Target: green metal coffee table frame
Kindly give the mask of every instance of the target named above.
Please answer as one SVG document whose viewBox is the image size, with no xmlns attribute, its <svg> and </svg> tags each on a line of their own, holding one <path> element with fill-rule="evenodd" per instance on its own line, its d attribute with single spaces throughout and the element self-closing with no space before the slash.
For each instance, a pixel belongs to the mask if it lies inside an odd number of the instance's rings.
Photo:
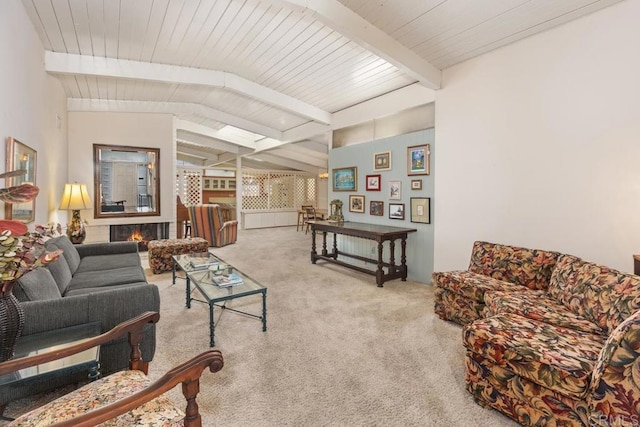
<svg viewBox="0 0 640 427">
<path fill-rule="evenodd" d="M 190 310 L 192 301 L 204 303 L 209 305 L 210 343 L 211 348 L 215 346 L 215 333 L 214 306 L 261 320 L 263 333 L 267 330 L 266 303 L 267 288 L 263 286 L 249 276 L 210 253 L 178 255 L 172 256 L 173 264 L 172 274 L 174 284 L 177 277 L 176 272 L 178 267 L 186 273 L 184 278 L 186 282 L 185 288 L 186 298 L 186 307 Z M 231 300 L 257 294 L 262 294 L 262 314 L 258 315 L 235 309 L 226 306 L 227 302 Z M 243 278 L 243 283 L 239 285 L 226 287 L 220 287 L 214 284 L 211 278 L 218 270 L 226 270 L 235 272 Z M 220 264 L 209 269 L 194 269 L 190 263 L 192 258 L 207 258 Z M 191 282 L 195 287 L 206 300 L 197 299 L 192 296 Z"/>
</svg>

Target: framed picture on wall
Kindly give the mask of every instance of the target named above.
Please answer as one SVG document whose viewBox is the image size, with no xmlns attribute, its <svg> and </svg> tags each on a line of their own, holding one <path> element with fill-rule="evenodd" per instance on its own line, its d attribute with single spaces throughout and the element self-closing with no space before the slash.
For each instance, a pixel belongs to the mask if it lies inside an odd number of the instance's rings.
<svg viewBox="0 0 640 427">
<path fill-rule="evenodd" d="M 430 224 L 430 198 L 411 198 L 410 201 L 411 218 L 411 222 L 418 223 L 423 223 Z"/>
<path fill-rule="evenodd" d="M 345 168 L 337 168 L 332 170 L 333 176 L 333 191 L 357 191 L 357 167 L 347 167 Z"/>
<path fill-rule="evenodd" d="M 407 175 L 429 175 L 430 171 L 430 147 L 429 143 L 424 145 L 411 146 L 407 148 Z"/>
<path fill-rule="evenodd" d="M 391 170 L 391 151 L 384 152 L 374 153 L 374 165 L 373 167 L 374 171 L 382 171 Z"/>
<path fill-rule="evenodd" d="M 382 201 L 371 201 L 370 204 L 370 215 L 377 216 L 383 216 L 384 214 L 384 202 Z"/>
<path fill-rule="evenodd" d="M 30 147 L 11 137 L 7 137 L 6 142 L 6 161 L 5 168 L 6 172 L 3 177 L 5 178 L 5 187 L 11 187 L 29 183 L 36 186 L 36 164 L 37 152 Z M 4 207 L 5 211 L 5 219 L 11 219 L 27 223 L 34 221 L 35 217 L 35 198 L 29 201 L 20 203 L 5 203 Z"/>
<path fill-rule="evenodd" d="M 361 195 L 350 195 L 349 198 L 349 212 L 360 213 L 364 213 L 365 211 L 364 202 L 365 204 L 365 197 Z"/>
<path fill-rule="evenodd" d="M 416 180 L 411 180 L 411 190 L 422 190 L 422 180 L 420 179 L 414 179 Z"/>
<path fill-rule="evenodd" d="M 405 218 L 405 204 L 403 203 L 389 203 L 389 218 L 391 219 L 404 220 Z"/>
<path fill-rule="evenodd" d="M 381 175 L 377 174 L 379 175 L 366 175 L 366 190 L 369 191 L 380 191 L 381 189 Z"/>
<path fill-rule="evenodd" d="M 402 186 L 402 182 L 400 181 L 390 181 L 389 183 L 388 190 L 389 190 L 388 194 L 388 198 L 391 200 L 401 200 L 402 198 L 401 192 Z"/>
</svg>

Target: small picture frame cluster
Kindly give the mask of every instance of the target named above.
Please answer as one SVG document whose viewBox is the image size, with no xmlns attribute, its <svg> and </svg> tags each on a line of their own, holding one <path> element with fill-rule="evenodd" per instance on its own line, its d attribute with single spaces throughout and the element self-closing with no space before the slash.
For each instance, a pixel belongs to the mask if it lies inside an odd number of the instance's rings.
<svg viewBox="0 0 640 427">
<path fill-rule="evenodd" d="M 362 195 L 350 195 L 349 198 L 349 212 L 360 213 L 364 213 L 365 211 L 365 197 Z"/>
</svg>

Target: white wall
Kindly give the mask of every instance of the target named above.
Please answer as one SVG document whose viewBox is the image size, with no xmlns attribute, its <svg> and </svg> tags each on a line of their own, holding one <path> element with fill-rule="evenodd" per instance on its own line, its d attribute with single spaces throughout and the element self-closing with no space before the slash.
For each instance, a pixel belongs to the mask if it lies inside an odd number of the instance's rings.
<svg viewBox="0 0 640 427">
<path fill-rule="evenodd" d="M 95 201 L 94 187 L 93 144 L 106 144 L 128 146 L 160 148 L 160 216 L 147 216 L 124 218 L 95 219 L 93 209 L 80 212 L 82 218 L 89 222 L 87 241 L 105 241 L 104 229 L 110 224 L 117 224 L 171 222 L 171 235 L 175 236 L 176 201 L 175 186 L 175 160 L 176 156 L 174 123 L 173 116 L 169 114 L 137 113 L 78 112 L 69 112 L 69 178 L 71 182 L 87 183 L 91 199 Z"/>
<path fill-rule="evenodd" d="M 513 44 L 445 70 L 443 74 L 443 89 L 436 94 L 436 130 L 438 171 L 435 183 L 435 270 L 466 269 L 473 241 L 478 239 L 555 250 L 576 255 L 626 271 L 632 271 L 632 254 L 640 252 L 640 52 L 637 46 L 640 35 L 640 0 L 628 0 L 560 27 Z"/>
<path fill-rule="evenodd" d="M 40 193 L 36 200 L 36 220 L 31 225 L 52 222 L 67 222 L 66 212 L 58 213 L 57 208 L 63 185 L 67 178 L 66 97 L 61 86 L 55 78 L 48 76 L 44 70 L 44 50 L 36 33 L 20 1 L 16 0 L 5 0 L 0 3 L 0 170 L 5 171 L 5 139 L 10 136 L 37 150 L 37 162 L 36 183 L 40 189 Z M 4 207 L 0 206 L 0 216 L 4 215 Z M 0 180 L 0 185 L 4 185 L 4 180 Z"/>
</svg>

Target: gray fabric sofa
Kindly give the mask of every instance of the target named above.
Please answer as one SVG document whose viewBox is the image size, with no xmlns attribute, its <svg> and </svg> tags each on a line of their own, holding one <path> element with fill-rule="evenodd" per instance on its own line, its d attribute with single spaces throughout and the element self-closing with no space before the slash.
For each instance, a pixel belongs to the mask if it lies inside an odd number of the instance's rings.
<svg viewBox="0 0 640 427">
<path fill-rule="evenodd" d="M 46 248 L 63 250 L 63 255 L 53 263 L 30 272 L 21 277 L 13 290 L 25 313 L 23 336 L 99 321 L 101 331 L 105 332 L 122 322 L 148 311 L 160 312 L 159 288 L 147 282 L 141 265 L 136 242 L 120 242 L 78 245 L 72 244 L 65 235 L 46 241 Z M 100 370 L 103 375 L 127 368 L 130 348 L 125 337 L 100 347 Z M 85 374 L 77 378 L 60 378 L 55 385 L 49 381 L 45 384 L 32 383 L 25 388 L 0 389 L 0 404 L 59 385 L 86 378 Z M 152 360 L 155 350 L 155 324 L 145 326 L 141 349 L 144 360 Z"/>
</svg>

